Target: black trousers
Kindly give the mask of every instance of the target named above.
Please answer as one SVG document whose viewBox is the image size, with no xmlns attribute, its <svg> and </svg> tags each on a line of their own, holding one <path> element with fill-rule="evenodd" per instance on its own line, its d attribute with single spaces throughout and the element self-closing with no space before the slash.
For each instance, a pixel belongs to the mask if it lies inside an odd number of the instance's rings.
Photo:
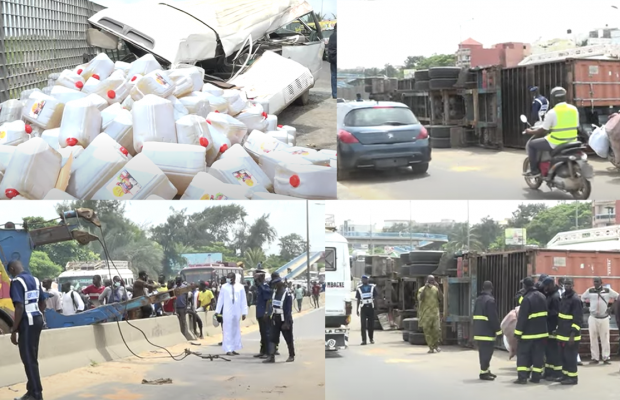
<svg viewBox="0 0 620 400">
<path fill-rule="evenodd" d="M 270 354 L 274 356 L 277 351 L 280 340 L 280 333 L 284 338 L 288 347 L 289 357 L 295 357 L 295 352 L 293 334 L 293 323 L 290 324 L 290 329 L 284 330 L 281 328 L 284 323 L 280 317 L 274 316 L 272 319 L 270 330 L 270 341 L 272 345 L 270 350 Z"/>
<path fill-rule="evenodd" d="M 480 369 L 480 375 L 490 374 L 490 364 L 494 351 L 495 341 L 477 341 L 478 351 L 479 355 Z"/>
<path fill-rule="evenodd" d="M 578 376 L 578 369 L 577 360 L 579 345 L 579 341 L 575 341 L 571 346 L 568 342 L 561 341 L 559 344 L 560 351 L 562 363 L 562 373 L 565 378 L 572 378 L 577 380 Z"/>
<path fill-rule="evenodd" d="M 547 378 L 556 378 L 562 376 L 562 364 L 559 345 L 557 339 L 553 339 L 549 338 L 551 339 L 547 339 L 545 349 L 545 367 L 544 376 Z M 575 361 L 576 363 L 576 356 Z"/>
<path fill-rule="evenodd" d="M 267 355 L 268 353 L 269 336 L 270 326 L 269 328 L 270 323 L 269 318 L 265 317 L 257 317 L 259 326 L 260 336 L 260 354 Z"/>
<path fill-rule="evenodd" d="M 177 316 L 179 321 L 181 333 L 187 338 L 188 338 L 188 334 L 187 315 L 187 309 L 176 309 Z"/>
<path fill-rule="evenodd" d="M 528 340 L 520 339 L 519 342 L 517 352 L 517 364 L 518 378 L 524 380 L 528 378 L 531 373 L 531 378 L 535 380 L 540 379 L 543 371 L 545 351 L 544 347 L 545 343 L 545 339 L 538 339 Z"/>
<path fill-rule="evenodd" d="M 365 305 L 361 307 L 360 315 L 361 321 L 361 328 L 362 342 L 366 343 L 367 339 L 367 331 L 368 333 L 368 338 L 373 342 L 374 334 L 374 308 L 369 305 Z"/>
<path fill-rule="evenodd" d="M 196 333 L 198 327 L 201 337 L 203 334 L 203 324 L 202 320 L 196 311 L 191 310 L 187 310 L 187 314 L 189 315 L 193 332 Z"/>
<path fill-rule="evenodd" d="M 18 337 L 18 346 L 22 362 L 24 365 L 27 378 L 27 393 L 35 399 L 42 399 L 42 385 L 40 377 L 38 359 L 38 353 L 40 337 L 43 326 L 43 316 L 37 316 L 33 317 L 33 325 L 28 325 L 27 315 L 24 313 L 24 318 L 19 326 Z"/>
</svg>

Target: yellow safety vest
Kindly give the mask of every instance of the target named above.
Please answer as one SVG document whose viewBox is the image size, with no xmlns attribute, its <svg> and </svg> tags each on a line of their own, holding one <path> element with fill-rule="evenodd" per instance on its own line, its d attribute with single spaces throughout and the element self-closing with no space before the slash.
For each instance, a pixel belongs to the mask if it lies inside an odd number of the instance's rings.
<svg viewBox="0 0 620 400">
<path fill-rule="evenodd" d="M 579 116 L 577 110 L 571 107 L 566 103 L 561 103 L 556 105 L 553 109 L 555 111 L 557 118 L 557 124 L 552 128 L 547 136 L 547 140 L 551 143 L 557 146 L 559 145 L 576 141 L 578 137 Z"/>
</svg>

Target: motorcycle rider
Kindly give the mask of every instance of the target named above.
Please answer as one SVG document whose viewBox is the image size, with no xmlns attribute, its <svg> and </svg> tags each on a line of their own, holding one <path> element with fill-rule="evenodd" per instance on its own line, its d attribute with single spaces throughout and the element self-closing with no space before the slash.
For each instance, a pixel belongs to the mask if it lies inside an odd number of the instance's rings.
<svg viewBox="0 0 620 400">
<path fill-rule="evenodd" d="M 544 116 L 548 110 L 549 105 L 549 101 L 543 96 L 539 92 L 539 88 L 536 86 L 530 87 L 533 98 L 531 116 L 534 126 L 535 124 L 543 122 Z"/>
<path fill-rule="evenodd" d="M 537 136 L 544 136 L 530 141 L 527 146 L 527 150 L 530 163 L 530 170 L 523 175 L 531 178 L 540 176 L 539 165 L 539 156 L 540 152 L 550 151 L 560 145 L 577 141 L 578 137 L 579 120 L 579 116 L 577 108 L 570 104 L 566 103 L 566 90 L 561 87 L 555 87 L 551 92 L 551 102 L 554 108 L 547 112 L 543 124 L 539 127 L 531 129 L 527 129 L 525 133 Z"/>
</svg>

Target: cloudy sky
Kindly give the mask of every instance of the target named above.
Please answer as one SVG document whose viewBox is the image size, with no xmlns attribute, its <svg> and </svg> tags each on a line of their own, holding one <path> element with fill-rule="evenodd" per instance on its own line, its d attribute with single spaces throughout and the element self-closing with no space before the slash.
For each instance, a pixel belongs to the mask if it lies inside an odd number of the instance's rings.
<svg viewBox="0 0 620 400">
<path fill-rule="evenodd" d="M 316 13 L 321 11 L 321 10 L 331 18 L 331 14 L 337 14 L 337 0 L 306 0 L 311 4 Z M 131 4 L 140 2 L 145 0 L 96 0 L 94 2 L 108 7 L 120 4 Z M 173 3 L 175 2 L 182 1 L 184 0 L 167 0 L 167 2 Z M 151 0 L 147 0 L 145 1 L 153 1 Z"/>
<path fill-rule="evenodd" d="M 603 27 L 607 24 L 617 26 L 620 19 L 620 10 L 611 8 L 612 4 L 620 7 L 620 0 L 589 0 L 586 7 L 582 0 L 566 0 L 562 2 L 527 0 L 505 3 L 494 0 L 459 1 L 453 0 L 412 1 L 392 0 L 338 0 L 339 18 L 339 68 L 345 68 L 361 66 L 378 67 L 388 63 L 401 66 L 407 56 L 455 53 L 461 41 L 471 37 L 487 46 L 503 42 L 534 42 L 540 38 L 549 39 L 568 37 L 567 29 L 577 32 L 585 32 Z"/>
<path fill-rule="evenodd" d="M 467 221 L 469 202 L 469 218 L 473 225 L 488 215 L 497 221 L 501 221 L 510 218 L 519 205 L 528 201 L 419 201 L 327 201 L 325 207 L 325 213 L 335 215 L 336 223 L 338 227 L 346 220 L 351 220 L 358 225 L 369 225 L 371 222 L 381 228 L 383 220 L 409 220 L 410 216 L 413 221 L 420 223 L 438 222 L 444 219 L 459 221 L 463 222 Z M 529 201 L 531 203 L 544 203 L 551 207 L 558 204 L 558 201 Z"/>
<path fill-rule="evenodd" d="M 276 230 L 279 237 L 294 233 L 306 238 L 306 201 L 233 201 L 211 202 L 187 201 L 126 201 L 126 216 L 133 221 L 141 225 L 153 226 L 164 223 L 170 213 L 170 207 L 178 210 L 186 208 L 189 213 L 199 212 L 210 206 L 232 203 L 243 204 L 248 214 L 248 220 L 253 221 L 266 213 L 270 215 L 270 222 Z M 3 201 L 0 207 L 0 224 L 10 221 L 21 223 L 24 217 L 33 216 L 39 216 L 50 220 L 57 217 L 55 210 L 56 201 Z M 310 241 L 311 251 L 322 251 L 324 247 L 324 202 L 310 201 Z M 267 249 L 267 255 L 280 252 L 277 241 Z"/>
</svg>

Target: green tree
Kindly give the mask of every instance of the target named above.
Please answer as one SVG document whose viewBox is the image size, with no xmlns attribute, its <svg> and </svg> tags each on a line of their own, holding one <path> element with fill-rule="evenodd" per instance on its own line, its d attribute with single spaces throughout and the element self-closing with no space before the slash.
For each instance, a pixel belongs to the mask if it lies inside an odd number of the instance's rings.
<svg viewBox="0 0 620 400">
<path fill-rule="evenodd" d="M 63 269 L 60 265 L 56 264 L 49 258 L 48 254 L 43 251 L 33 251 L 31 255 L 29 267 L 32 275 L 39 278 L 41 280 L 49 278 L 53 279 L 59 276 Z"/>
<path fill-rule="evenodd" d="M 419 56 L 410 56 L 405 59 L 404 65 L 403 69 L 416 69 L 420 70 L 427 69 L 434 67 L 451 66 L 456 66 L 456 55 L 452 54 L 435 54 L 429 57 Z"/>
<path fill-rule="evenodd" d="M 245 263 L 248 268 L 255 268 L 258 263 L 266 260 L 266 256 L 261 248 L 251 248 L 246 251 L 245 256 Z"/>
<path fill-rule="evenodd" d="M 497 237 L 503 237 L 503 230 L 499 223 L 493 219 L 487 216 L 478 223 L 473 226 L 472 230 L 478 237 L 480 243 L 483 249 L 488 249 L 492 243 L 496 241 Z"/>
<path fill-rule="evenodd" d="M 286 236 L 280 238 L 280 252 L 279 257 L 284 260 L 291 260 L 298 256 L 304 252 L 306 247 L 306 242 L 303 237 L 295 233 L 293 233 Z"/>
<path fill-rule="evenodd" d="M 270 215 L 265 213 L 252 224 L 250 226 L 248 230 L 248 237 L 246 245 L 246 248 L 260 248 L 262 249 L 264 245 L 272 243 L 277 237 L 277 233 L 275 229 L 270 224 L 268 220 Z"/>
<path fill-rule="evenodd" d="M 523 228 L 527 226 L 537 214 L 547 209 L 547 205 L 543 203 L 521 203 L 518 207 L 512 214 L 512 218 L 509 219 L 509 228 Z"/>
<path fill-rule="evenodd" d="M 563 203 L 553 207 L 545 209 L 535 215 L 526 227 L 528 240 L 531 239 L 544 246 L 557 234 L 561 232 L 582 229 L 588 229 L 592 227 L 591 202 L 575 202 Z"/>
<path fill-rule="evenodd" d="M 467 223 L 458 223 L 456 228 L 449 237 L 449 242 L 444 246 L 446 250 L 454 252 L 466 250 L 477 251 L 483 250 L 483 246 L 480 240 L 480 236 L 475 232 L 473 228 L 468 229 Z M 468 247 L 468 242 L 469 244 L 469 250 Z"/>
<path fill-rule="evenodd" d="M 279 255 L 272 254 L 271 256 L 270 254 L 262 264 L 263 268 L 267 269 L 271 272 L 275 271 L 287 263 L 289 260 L 281 258 L 280 257 Z M 250 267 L 255 267 L 255 265 Z"/>
</svg>

